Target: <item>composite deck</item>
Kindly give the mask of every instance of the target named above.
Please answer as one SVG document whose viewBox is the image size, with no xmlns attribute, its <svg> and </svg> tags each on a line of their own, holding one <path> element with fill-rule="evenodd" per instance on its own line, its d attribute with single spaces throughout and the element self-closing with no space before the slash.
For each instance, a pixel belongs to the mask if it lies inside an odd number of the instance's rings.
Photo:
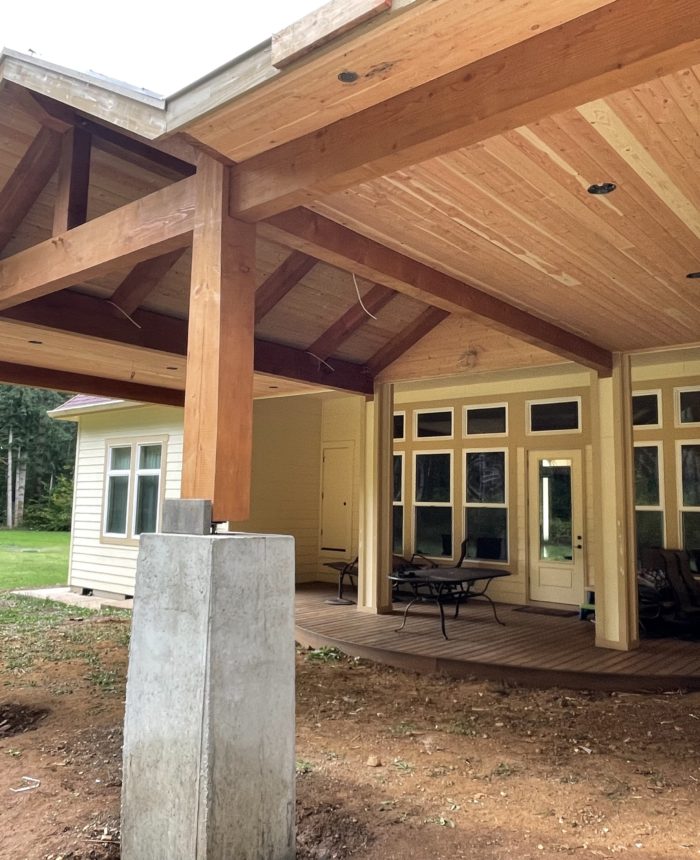
<svg viewBox="0 0 700 860">
<path fill-rule="evenodd" d="M 647 690 L 700 689 L 700 642 L 675 638 L 643 639 L 639 648 L 631 652 L 621 652 L 594 647 L 595 624 L 572 617 L 558 617 L 517 612 L 514 606 L 500 604 L 497 610 L 506 627 L 495 624 L 490 606 L 475 600 L 462 608 L 458 619 L 453 619 L 449 607 L 447 625 L 449 640 L 442 639 L 436 607 L 425 605 L 412 609 L 405 629 L 397 633 L 402 609 L 398 604 L 393 615 L 379 616 L 357 611 L 356 606 L 335 606 L 324 603 L 325 598 L 333 595 L 333 590 L 319 583 L 300 587 L 296 596 L 296 638 L 301 644 L 313 647 L 334 646 L 349 654 L 401 668 L 422 672 L 437 672 L 460 678 L 474 677 L 507 680 L 530 685 L 556 685 L 582 689 Z"/>
</svg>

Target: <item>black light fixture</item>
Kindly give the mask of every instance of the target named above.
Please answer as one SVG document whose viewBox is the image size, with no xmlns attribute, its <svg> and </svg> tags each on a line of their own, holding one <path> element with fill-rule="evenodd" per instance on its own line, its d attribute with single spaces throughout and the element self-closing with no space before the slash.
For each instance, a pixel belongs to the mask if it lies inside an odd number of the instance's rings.
<svg viewBox="0 0 700 860">
<path fill-rule="evenodd" d="M 358 80 L 359 74 L 353 71 L 345 70 L 340 72 L 337 77 L 340 82 L 345 83 L 353 83 Z"/>
<path fill-rule="evenodd" d="M 689 279 L 700 279 L 700 271 L 695 271 L 697 272 L 692 272 L 688 273 L 686 277 Z"/>
<path fill-rule="evenodd" d="M 598 184 L 593 184 L 589 186 L 587 190 L 589 194 L 596 195 L 605 195 L 610 193 L 614 191 L 617 187 L 615 183 L 609 182 Z"/>
</svg>

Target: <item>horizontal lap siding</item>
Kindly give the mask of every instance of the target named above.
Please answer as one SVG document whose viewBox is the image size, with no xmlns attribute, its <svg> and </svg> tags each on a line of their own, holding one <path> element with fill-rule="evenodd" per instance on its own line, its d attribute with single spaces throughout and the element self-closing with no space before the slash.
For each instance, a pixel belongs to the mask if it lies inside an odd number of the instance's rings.
<svg viewBox="0 0 700 860">
<path fill-rule="evenodd" d="M 101 525 L 104 491 L 105 453 L 107 441 L 123 439 L 125 443 L 144 437 L 168 437 L 164 482 L 166 497 L 178 497 L 182 456 L 182 411 L 175 408 L 148 406 L 89 414 L 81 417 L 76 467 L 76 495 L 74 508 L 69 580 L 71 587 L 90 588 L 117 594 L 133 594 L 138 545 L 123 543 L 108 543 L 101 540 Z"/>
</svg>

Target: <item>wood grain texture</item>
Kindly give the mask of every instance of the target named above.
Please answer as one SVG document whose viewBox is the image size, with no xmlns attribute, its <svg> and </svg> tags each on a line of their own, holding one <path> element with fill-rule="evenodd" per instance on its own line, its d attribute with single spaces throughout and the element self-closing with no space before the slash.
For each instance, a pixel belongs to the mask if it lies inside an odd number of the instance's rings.
<svg viewBox="0 0 700 860">
<path fill-rule="evenodd" d="M 255 299 L 255 322 L 257 323 L 265 317 L 284 297 L 289 291 L 313 269 L 317 261 L 306 254 L 296 251 L 286 258 L 279 266 L 257 289 Z"/>
<path fill-rule="evenodd" d="M 204 155 L 198 162 L 193 242 L 184 427 L 183 473 L 181 493 L 183 498 L 211 499 L 214 520 L 247 520 L 249 516 L 252 469 L 252 415 L 254 347 L 255 275 L 255 228 L 228 216 L 229 168 Z"/>
<path fill-rule="evenodd" d="M 87 220 L 90 169 L 92 140 L 90 134 L 78 128 L 72 128 L 63 134 L 61 157 L 58 170 L 57 188 L 54 206 L 53 235 L 57 236 L 82 224 Z"/>
<path fill-rule="evenodd" d="M 309 346 L 308 351 L 320 359 L 325 359 L 334 353 L 359 329 L 370 320 L 370 315 L 376 314 L 392 300 L 397 293 L 380 285 L 375 284 L 362 298 L 362 303 L 359 302 L 347 311 L 315 341 Z"/>
<path fill-rule="evenodd" d="M 267 219 L 266 228 L 281 240 L 310 252 L 332 264 L 363 275 L 399 292 L 405 293 L 449 312 L 468 313 L 481 318 L 497 330 L 609 375 L 613 358 L 608 351 L 565 330 L 455 278 L 426 266 L 340 225 L 303 208 Z"/>
<path fill-rule="evenodd" d="M 136 264 L 150 258 L 190 244 L 193 226 L 194 198 L 194 178 L 188 178 L 161 190 L 13 256 L 0 261 L 0 310 L 78 283 L 85 278 L 97 276 L 127 265 Z"/>
<path fill-rule="evenodd" d="M 312 133 L 250 159 L 237 166 L 237 180 L 232 186 L 232 213 L 247 220 L 258 220 L 357 184 L 371 176 L 380 176 L 535 121 L 543 117 L 645 81 L 664 71 L 672 72 L 700 59 L 700 0 L 647 0 L 642 27 L 637 0 L 616 0 L 610 4 L 444 76 L 326 127 L 322 133 Z"/>
<path fill-rule="evenodd" d="M 5 183 L 0 191 L 0 252 L 4 249 L 57 168 L 60 158 L 62 146 L 61 134 L 49 128 L 42 128 L 38 133 Z"/>
<path fill-rule="evenodd" d="M 450 315 L 440 308 L 428 307 L 414 322 L 403 330 L 394 338 L 387 343 L 368 360 L 367 366 L 372 373 L 378 374 L 414 346 L 427 334 Z"/>
<path fill-rule="evenodd" d="M 271 53 L 272 66 L 283 68 L 306 54 L 357 26 L 375 17 L 391 8 L 391 0 L 332 0 L 272 36 Z"/>
<path fill-rule="evenodd" d="M 120 284 L 109 301 L 127 314 L 132 314 L 157 287 L 162 280 L 184 253 L 185 249 L 181 248 L 164 255 L 139 263 Z"/>
</svg>

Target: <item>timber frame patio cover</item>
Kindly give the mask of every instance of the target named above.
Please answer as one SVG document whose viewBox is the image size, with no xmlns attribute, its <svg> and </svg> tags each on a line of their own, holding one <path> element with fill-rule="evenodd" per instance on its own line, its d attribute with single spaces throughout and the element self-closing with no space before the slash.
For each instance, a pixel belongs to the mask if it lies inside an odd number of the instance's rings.
<svg viewBox="0 0 700 860">
<path fill-rule="evenodd" d="M 331 3 L 244 57 L 166 100 L 5 50 L 0 61 L 0 376 L 3 380 L 185 406 L 185 445 L 182 496 L 212 500 L 215 520 L 246 520 L 249 507 L 252 396 L 273 386 L 281 393 L 319 386 L 375 396 L 375 436 L 368 448 L 374 467 L 364 520 L 364 605 L 381 611 L 390 601 L 386 583 L 373 573 L 390 565 L 391 382 L 459 373 L 575 362 L 597 373 L 601 469 L 615 480 L 601 505 L 604 580 L 598 584 L 599 644 L 628 649 L 636 638 L 629 421 L 629 354 L 696 343 L 700 309 L 687 275 L 700 269 L 700 198 L 697 181 L 700 80 L 700 0 L 631 0 L 356 0 Z M 613 196 L 590 196 L 588 186 L 608 181 L 618 185 Z"/>
</svg>

